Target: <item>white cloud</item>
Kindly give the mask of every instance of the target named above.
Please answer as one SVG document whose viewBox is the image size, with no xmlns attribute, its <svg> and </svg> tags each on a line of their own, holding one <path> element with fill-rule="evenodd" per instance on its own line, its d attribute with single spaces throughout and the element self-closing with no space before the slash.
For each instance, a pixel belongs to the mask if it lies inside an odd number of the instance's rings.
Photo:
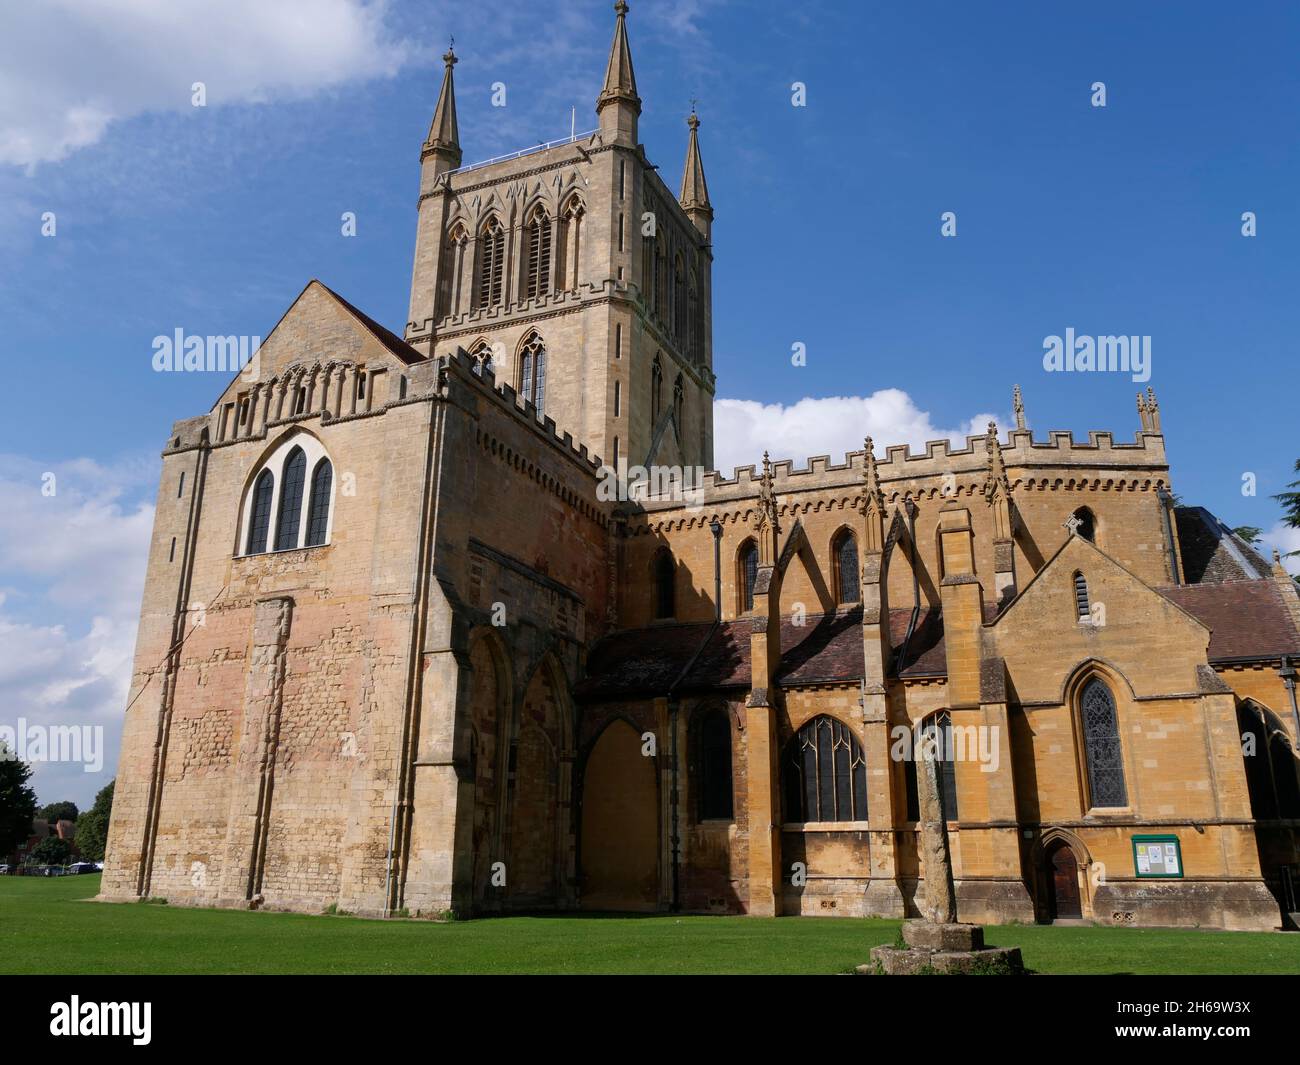
<svg viewBox="0 0 1300 1065">
<path fill-rule="evenodd" d="M 1300 556 L 1286 558 L 1287 552 L 1300 551 L 1300 529 L 1292 528 L 1279 522 L 1261 534 L 1260 538 L 1267 548 L 1261 552 L 1270 561 L 1272 549 L 1277 548 L 1283 556 L 1282 562 L 1287 571 L 1295 575 L 1300 573 Z"/>
<path fill-rule="evenodd" d="M 977 414 L 956 428 L 937 428 L 928 412 L 919 409 L 907 393 L 890 387 L 868 395 L 801 399 L 789 405 L 722 398 L 714 403 L 715 468 L 729 477 L 734 467 L 759 463 L 765 450 L 775 459 L 794 459 L 798 466 L 809 456 L 825 454 L 840 462 L 846 452 L 862 449 L 864 436 L 872 436 L 878 458 L 889 445 L 909 444 L 916 451 L 932 440 L 948 439 L 963 447 L 968 435 L 984 435 L 989 421 L 996 421 L 1004 435 L 1009 420 L 988 413 Z"/>
<path fill-rule="evenodd" d="M 19 719 L 36 726 L 102 726 L 103 769 L 88 774 L 79 763 L 35 762 L 33 784 L 42 803 L 69 798 L 84 806 L 115 773 L 122 718 L 129 682 L 148 545 L 153 521 L 152 496 L 157 474 L 155 461 L 139 459 L 103 464 L 87 459 L 48 464 L 21 457 L 0 456 L 0 617 L 0 725 L 16 727 Z M 51 473 L 55 493 L 42 493 Z"/>
<path fill-rule="evenodd" d="M 410 46 L 391 37 L 384 23 L 386 4 L 381 0 L 178 0 L 42 0 L 38 3 L 8 5 L 0 46 L 0 163 L 29 167 L 58 160 L 100 139 L 112 123 L 150 112 L 192 111 L 191 86 L 197 81 L 205 84 L 208 106 L 303 97 L 346 82 L 392 73 L 412 55 Z"/>
</svg>

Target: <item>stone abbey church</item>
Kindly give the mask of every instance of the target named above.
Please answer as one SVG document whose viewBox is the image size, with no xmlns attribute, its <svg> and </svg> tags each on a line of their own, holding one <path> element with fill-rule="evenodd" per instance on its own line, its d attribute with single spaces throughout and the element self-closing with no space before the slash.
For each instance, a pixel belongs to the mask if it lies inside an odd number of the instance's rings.
<svg viewBox="0 0 1300 1065">
<path fill-rule="evenodd" d="M 174 423 L 165 450 L 103 885 L 105 898 L 161 897 L 182 904 L 421 916 L 555 910 L 898 916 L 913 913 L 922 878 L 914 738 L 936 742 L 960 919 L 1276 928 L 1297 908 L 1300 808 L 1290 656 L 1300 657 L 1300 603 L 1295 584 L 1202 508 L 1176 503 L 1155 395 L 1140 396 L 1137 434 L 1033 432 L 1016 393 L 1016 426 L 918 452 L 883 442 L 849 454 L 712 472 L 712 216 L 695 115 L 689 116 L 681 185 L 670 189 L 638 140 L 639 99 L 621 0 L 593 132 L 474 166 L 462 163 L 450 51 L 430 131 L 423 145 L 409 320 L 401 337 L 313 280 L 208 412 Z M 603 474 L 627 466 L 706 467 L 699 490 L 609 499 Z"/>
</svg>

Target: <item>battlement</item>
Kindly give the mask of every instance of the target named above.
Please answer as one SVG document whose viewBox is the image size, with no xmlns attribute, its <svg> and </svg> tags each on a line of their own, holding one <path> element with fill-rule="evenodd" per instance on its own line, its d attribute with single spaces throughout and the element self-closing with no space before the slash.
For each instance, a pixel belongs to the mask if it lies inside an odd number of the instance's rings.
<svg viewBox="0 0 1300 1065">
<path fill-rule="evenodd" d="M 1132 443 L 1116 443 L 1112 431 L 1090 430 L 1086 442 L 1075 440 L 1071 430 L 1051 430 L 1046 440 L 1035 440 L 1030 429 L 1011 430 L 1002 444 L 1002 454 L 1012 484 L 1035 485 L 1047 479 L 1114 479 L 1130 472 L 1142 480 L 1159 479 L 1169 470 L 1162 434 L 1140 429 Z M 970 435 L 964 447 L 954 447 L 949 439 L 927 441 L 924 453 L 914 454 L 908 444 L 888 446 L 876 462 L 879 479 L 887 496 L 920 495 L 941 491 L 943 479 L 951 476 L 963 479 L 948 495 L 981 482 L 988 465 L 985 435 Z M 859 450 L 846 453 L 842 463 L 834 463 L 828 455 L 811 456 L 801 468 L 791 458 L 772 461 L 773 487 L 777 494 L 861 486 L 866 452 Z M 758 495 L 761 475 L 756 464 L 736 468 L 730 478 L 716 470 L 706 472 L 691 501 L 650 497 L 640 500 L 646 509 L 654 511 L 746 499 Z"/>
<path fill-rule="evenodd" d="M 515 388 L 508 384 L 497 385 L 495 375 L 491 369 L 476 370 L 473 359 L 461 349 L 454 353 L 438 357 L 432 364 L 438 366 L 439 390 L 444 396 L 450 393 L 452 379 L 460 387 L 476 390 L 550 446 L 578 465 L 584 473 L 594 478 L 598 476 L 603 464 L 599 457 L 591 455 L 586 444 L 575 443 L 571 433 L 558 431 L 554 419 L 548 416 L 538 418 L 535 404 L 529 400 L 520 398 Z"/>
</svg>

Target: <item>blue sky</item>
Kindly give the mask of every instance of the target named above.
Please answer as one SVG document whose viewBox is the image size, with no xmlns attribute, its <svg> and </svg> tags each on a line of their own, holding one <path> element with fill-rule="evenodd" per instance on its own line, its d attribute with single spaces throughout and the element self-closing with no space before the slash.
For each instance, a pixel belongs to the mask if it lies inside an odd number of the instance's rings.
<svg viewBox="0 0 1300 1065">
<path fill-rule="evenodd" d="M 869 431 L 881 446 L 1005 424 L 1018 382 L 1035 431 L 1106 429 L 1132 440 L 1137 386 L 1124 374 L 1045 374 L 1041 362 L 1046 335 L 1148 334 L 1176 492 L 1236 524 L 1260 525 L 1284 548 L 1300 548 L 1269 496 L 1294 476 L 1296 367 L 1300 68 L 1293 62 L 1300 17 L 1294 4 L 1124 3 L 862 3 L 633 2 L 628 25 L 643 109 L 640 137 L 672 187 L 680 177 L 691 97 L 698 97 L 702 150 L 715 211 L 714 351 L 722 407 L 718 410 L 719 464 L 853 449 Z M 428 128 L 448 34 L 456 35 L 458 110 L 466 163 L 568 133 L 571 106 L 589 130 L 614 20 L 609 3 L 494 5 L 285 0 L 281 4 L 57 0 L 8 13 L 0 50 L 0 346 L 11 400 L 0 433 L 0 671 L 3 717 L 104 724 L 109 748 L 102 772 L 38 766 L 40 798 L 87 801 L 112 774 L 160 448 L 172 420 L 206 410 L 222 385 L 212 375 L 153 373 L 151 339 L 174 332 L 265 335 L 308 279 L 318 277 L 399 333 L 407 315 L 420 144 Z M 957 237 L 940 237 L 940 214 L 956 212 Z M 209 106 L 190 106 L 192 82 L 205 81 Z M 342 212 L 357 213 L 357 237 L 340 235 Z M 490 106 L 491 85 L 507 84 L 507 107 Z M 1241 236 L 1244 211 L 1256 212 L 1258 236 Z M 807 85 L 807 107 L 791 106 L 793 82 Z M 1090 106 L 1095 81 L 1106 83 L 1107 107 Z M 791 366 L 792 344 L 807 345 L 807 366 Z M 57 235 L 40 235 L 45 211 L 55 212 Z M 45 472 L 57 474 L 57 495 L 40 494 Z M 1256 474 L 1257 495 L 1242 496 L 1242 474 Z"/>
</svg>

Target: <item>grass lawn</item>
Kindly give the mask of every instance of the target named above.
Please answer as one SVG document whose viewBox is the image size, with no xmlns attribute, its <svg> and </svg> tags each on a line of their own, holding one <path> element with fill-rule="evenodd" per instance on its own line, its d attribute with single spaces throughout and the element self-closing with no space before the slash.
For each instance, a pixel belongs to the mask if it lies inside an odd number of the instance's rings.
<svg viewBox="0 0 1300 1065">
<path fill-rule="evenodd" d="M 832 918 L 766 919 L 739 917 L 507 917 L 446 924 L 187 908 L 150 904 L 100 904 L 87 901 L 98 891 L 99 875 L 61 878 L 0 877 L 0 972 L 15 974 L 54 973 L 205 973 L 593 973 L 702 974 L 747 973 L 835 974 L 867 961 L 869 947 L 894 942 L 898 921 Z M 1300 972 L 1300 935 L 1071 927 L 999 926 L 986 928 L 986 940 L 995 945 L 1020 945 L 1028 968 L 1042 973 L 1235 974 Z"/>
</svg>

